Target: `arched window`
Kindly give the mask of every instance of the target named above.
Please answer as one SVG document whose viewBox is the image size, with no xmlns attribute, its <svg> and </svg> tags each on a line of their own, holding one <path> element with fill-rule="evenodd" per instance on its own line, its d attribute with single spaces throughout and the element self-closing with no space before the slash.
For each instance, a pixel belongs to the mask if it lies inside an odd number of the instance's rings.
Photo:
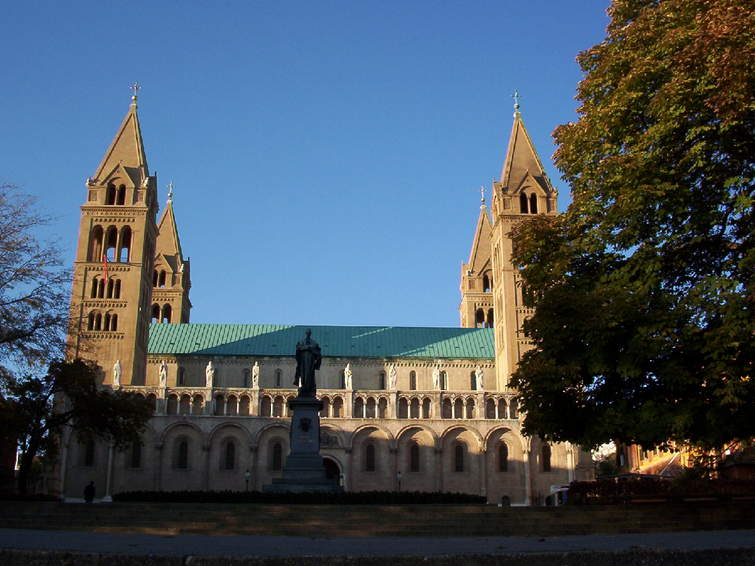
<svg viewBox="0 0 755 566">
<path fill-rule="evenodd" d="M 409 378 L 409 389 L 412 390 L 417 390 L 417 379 L 416 372 L 414 371 L 410 371 Z"/>
<path fill-rule="evenodd" d="M 282 374 L 282 370 L 280 369 L 276 369 L 275 372 L 275 387 L 278 387 L 277 388 L 281 387 Z"/>
<path fill-rule="evenodd" d="M 282 446 L 280 442 L 275 442 L 272 447 L 271 456 L 271 465 L 270 467 L 271 471 L 280 471 L 282 468 Z"/>
<path fill-rule="evenodd" d="M 453 412 L 453 418 L 458 418 L 456 419 L 464 418 L 463 411 L 464 407 L 464 403 L 462 399 L 458 398 L 454 401 Z"/>
<path fill-rule="evenodd" d="M 177 385 L 180 386 L 185 386 L 185 369 L 186 368 L 179 366 L 177 370 Z"/>
<path fill-rule="evenodd" d="M 477 389 L 477 385 L 476 372 L 471 370 L 470 375 L 470 388 L 471 390 L 475 390 Z"/>
<path fill-rule="evenodd" d="M 260 412 L 261 416 L 272 416 L 272 402 L 270 396 L 263 396 L 261 401 L 261 405 Z"/>
<path fill-rule="evenodd" d="M 98 262 L 102 260 L 103 232 L 103 228 L 98 225 L 93 227 L 90 234 L 88 253 L 87 261 L 91 261 Z"/>
<path fill-rule="evenodd" d="M 537 195 L 533 193 L 533 194 L 530 195 L 530 213 L 533 214 L 537 214 L 538 210 Z"/>
<path fill-rule="evenodd" d="M 327 397 L 323 397 L 322 399 L 321 397 L 322 404 L 322 408 L 320 411 L 320 417 L 323 418 L 327 418 L 330 408 L 330 399 Z"/>
<path fill-rule="evenodd" d="M 228 440 L 225 444 L 221 469 L 227 470 L 231 470 L 235 469 L 236 451 L 235 442 L 232 440 Z"/>
<path fill-rule="evenodd" d="M 102 330 L 102 314 L 98 312 L 95 314 L 94 323 L 94 330 L 98 331 Z"/>
<path fill-rule="evenodd" d="M 159 323 L 160 321 L 160 307 L 157 303 L 152 305 L 151 314 L 151 321 L 154 322 Z"/>
<path fill-rule="evenodd" d="M 238 410 L 239 415 L 246 416 L 250 415 L 250 399 L 247 395 L 240 396 L 239 408 L 239 412 Z"/>
<path fill-rule="evenodd" d="M 250 385 L 250 370 L 246 367 L 243 371 L 243 387 L 248 388 Z"/>
<path fill-rule="evenodd" d="M 381 371 L 379 374 L 378 389 L 385 389 L 386 383 L 386 375 L 384 371 Z"/>
<path fill-rule="evenodd" d="M 90 331 L 94 330 L 96 313 L 94 312 L 90 312 L 88 316 L 88 318 L 87 329 Z"/>
<path fill-rule="evenodd" d="M 272 417 L 282 417 L 283 413 L 284 401 L 282 396 L 276 396 L 273 403 L 273 412 Z"/>
<path fill-rule="evenodd" d="M 158 287 L 162 288 L 166 286 L 166 271 L 162 269 L 159 273 L 158 282 Z"/>
<path fill-rule="evenodd" d="M 120 297 L 121 291 L 121 280 L 119 279 L 114 279 L 113 296 L 112 298 L 117 299 L 121 298 Z"/>
<path fill-rule="evenodd" d="M 366 418 L 376 418 L 376 400 L 372 397 L 368 397 L 366 404 Z"/>
<path fill-rule="evenodd" d="M 520 195 L 520 211 L 523 215 L 524 214 L 528 213 L 528 200 L 527 196 L 523 191 Z"/>
<path fill-rule="evenodd" d="M 450 399 L 447 398 L 442 401 L 442 413 L 441 418 L 452 418 L 452 404 Z"/>
<path fill-rule="evenodd" d="M 469 398 L 471 399 L 467 399 L 466 404 L 466 413 L 465 418 L 468 419 L 474 419 L 475 417 L 475 403 L 474 399 Z"/>
<path fill-rule="evenodd" d="M 383 419 L 387 417 L 387 406 L 388 404 L 386 399 L 384 398 L 380 398 L 377 407 L 378 413 L 377 417 Z"/>
<path fill-rule="evenodd" d="M 447 374 L 445 370 L 441 370 L 440 373 L 440 389 L 443 390 L 447 390 L 448 388 L 448 381 Z"/>
<path fill-rule="evenodd" d="M 343 407 L 343 401 L 340 397 L 336 397 L 333 402 L 332 411 L 332 415 L 334 418 L 338 418 L 342 417 Z"/>
<path fill-rule="evenodd" d="M 172 310 L 170 305 L 168 304 L 164 304 L 162 310 L 162 316 L 160 322 L 163 323 L 170 323 L 171 321 Z"/>
<path fill-rule="evenodd" d="M 188 469 L 189 465 L 189 447 L 187 439 L 180 439 L 177 444 L 176 452 L 175 467 L 177 469 Z"/>
<path fill-rule="evenodd" d="M 142 446 L 141 442 L 138 441 L 131 444 L 129 454 L 129 468 L 140 468 L 141 466 Z"/>
<path fill-rule="evenodd" d="M 174 393 L 168 396 L 166 412 L 169 415 L 176 415 L 178 412 L 178 398 Z"/>
<path fill-rule="evenodd" d="M 152 278 L 153 283 L 153 287 L 157 287 L 158 285 L 158 274 L 157 270 L 153 270 L 153 280 Z"/>
<path fill-rule="evenodd" d="M 120 205 L 124 205 L 125 203 L 126 189 L 125 185 L 121 184 L 118 188 L 117 190 L 116 203 L 114 204 Z"/>
<path fill-rule="evenodd" d="M 454 449 L 454 472 L 463 472 L 465 465 L 465 458 L 466 448 L 465 444 L 460 442 L 455 444 Z"/>
<path fill-rule="evenodd" d="M 475 317 L 475 327 L 480 328 L 484 327 L 485 321 L 485 314 L 483 309 L 481 308 L 480 308 L 476 310 Z"/>
<path fill-rule="evenodd" d="M 492 308 L 488 309 L 488 310 L 486 322 L 486 327 L 491 328 L 494 326 L 494 310 L 495 309 Z"/>
<path fill-rule="evenodd" d="M 542 471 L 545 472 L 551 472 L 551 447 L 547 444 L 543 444 L 541 449 L 541 453 Z"/>
<path fill-rule="evenodd" d="M 129 226 L 125 226 L 121 229 L 120 238 L 118 253 L 118 262 L 128 262 L 130 259 L 130 253 L 132 234 L 131 228 Z"/>
<path fill-rule="evenodd" d="M 507 413 L 507 407 L 506 400 L 502 398 L 498 400 L 497 409 L 498 407 L 498 418 L 500 419 L 504 419 L 508 418 Z"/>
<path fill-rule="evenodd" d="M 107 258 L 107 261 L 112 262 L 116 261 L 116 250 L 117 244 L 118 234 L 117 230 L 115 226 L 110 226 L 105 233 L 105 247 L 104 254 Z"/>
<path fill-rule="evenodd" d="M 114 205 L 116 201 L 116 187 L 111 183 L 107 185 L 105 203 L 107 205 Z"/>
<path fill-rule="evenodd" d="M 431 400 L 428 398 L 424 398 L 422 404 L 422 418 L 430 418 L 431 404 Z"/>
<path fill-rule="evenodd" d="M 114 314 L 111 315 L 109 329 L 111 331 L 117 331 L 118 323 L 118 315 L 114 313 Z"/>
<path fill-rule="evenodd" d="M 420 450 L 419 445 L 415 442 L 413 442 L 410 447 L 410 459 L 409 472 L 420 472 Z"/>
<path fill-rule="evenodd" d="M 490 292 L 492 286 L 491 281 L 487 273 L 483 275 L 483 291 L 486 292 Z"/>
<path fill-rule="evenodd" d="M 364 418 L 364 400 L 359 396 L 354 402 L 354 407 L 353 414 L 354 418 Z"/>
<path fill-rule="evenodd" d="M 501 441 L 498 447 L 498 472 L 504 472 L 508 471 L 508 448 L 505 442 Z"/>
<path fill-rule="evenodd" d="M 111 313 L 107 312 L 104 317 L 104 321 L 103 330 L 107 331 L 110 330 L 111 320 Z"/>
<path fill-rule="evenodd" d="M 420 401 L 416 398 L 412 398 L 410 405 L 410 415 L 409 413 L 410 418 L 419 418 L 420 414 Z"/>
<path fill-rule="evenodd" d="M 512 399 L 510 405 L 510 411 L 509 418 L 514 419 L 518 419 L 518 402 L 516 399 Z"/>
<path fill-rule="evenodd" d="M 113 298 L 114 282 L 113 278 L 109 278 L 107 284 L 107 292 L 106 297 L 109 298 Z"/>
<path fill-rule="evenodd" d="M 398 418 L 408 418 L 408 402 L 406 398 L 400 398 L 398 405 Z"/>
<path fill-rule="evenodd" d="M 192 398 L 187 394 L 185 394 L 180 397 L 178 414 L 183 415 L 187 415 L 191 414 L 191 410 Z"/>
<path fill-rule="evenodd" d="M 365 446 L 364 467 L 364 471 L 370 472 L 374 472 L 376 469 L 375 446 L 373 443 L 369 443 Z"/>
<path fill-rule="evenodd" d="M 487 399 L 485 405 L 485 419 L 495 419 L 496 415 L 496 410 L 495 412 L 496 405 L 494 399 Z"/>
</svg>

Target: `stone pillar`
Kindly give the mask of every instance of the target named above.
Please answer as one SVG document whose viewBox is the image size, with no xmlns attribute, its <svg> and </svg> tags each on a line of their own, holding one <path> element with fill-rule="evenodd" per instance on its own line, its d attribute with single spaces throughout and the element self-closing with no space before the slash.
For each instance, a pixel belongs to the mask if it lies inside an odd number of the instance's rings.
<svg viewBox="0 0 755 566">
<path fill-rule="evenodd" d="M 204 460 L 204 466 L 202 482 L 203 488 L 205 490 L 209 490 L 209 484 L 211 465 L 210 458 L 211 456 L 210 443 L 205 441 L 202 444 L 201 448 L 205 455 Z"/>
<path fill-rule="evenodd" d="M 443 457 L 442 448 L 435 448 L 436 470 L 436 491 L 440 492 L 443 491 L 444 476 L 443 469 Z"/>
<path fill-rule="evenodd" d="M 154 485 L 156 491 L 162 491 L 162 478 L 163 456 L 163 443 L 157 442 L 154 447 L 156 456 L 154 460 L 155 464 L 154 471 Z"/>
<path fill-rule="evenodd" d="M 524 477 L 525 475 L 525 505 L 531 505 L 531 498 L 532 488 L 530 478 L 531 473 L 530 466 L 529 456 L 530 452 L 529 447 L 523 451 Z"/>
<path fill-rule="evenodd" d="M 480 488 L 480 495 L 485 496 L 487 495 L 487 451 L 485 446 L 482 446 L 480 452 L 480 472 L 479 476 Z"/>
<path fill-rule="evenodd" d="M 109 443 L 108 448 L 108 455 L 106 473 L 106 480 L 105 493 L 102 501 L 112 501 L 111 491 L 112 489 L 113 461 L 114 456 L 114 452 L 112 443 Z"/>
</svg>

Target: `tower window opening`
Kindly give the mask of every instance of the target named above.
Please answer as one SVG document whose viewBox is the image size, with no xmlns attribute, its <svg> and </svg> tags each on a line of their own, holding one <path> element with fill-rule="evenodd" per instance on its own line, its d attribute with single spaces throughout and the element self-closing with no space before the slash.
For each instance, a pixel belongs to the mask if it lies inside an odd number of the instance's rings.
<svg viewBox="0 0 755 566">
<path fill-rule="evenodd" d="M 102 330 L 102 314 L 98 312 L 95 316 L 94 323 L 94 330 L 98 331 Z"/>
<path fill-rule="evenodd" d="M 101 261 L 102 257 L 103 233 L 103 228 L 98 225 L 91 229 L 90 233 L 89 248 L 87 260 L 90 261 Z"/>
<path fill-rule="evenodd" d="M 484 327 L 485 323 L 485 315 L 484 310 L 481 308 L 476 310 L 475 317 L 475 327 L 480 328 Z"/>
<path fill-rule="evenodd" d="M 483 291 L 486 292 L 491 292 L 491 287 L 492 287 L 490 279 L 487 273 L 483 276 Z"/>
<path fill-rule="evenodd" d="M 488 309 L 486 323 L 486 327 L 490 328 L 494 327 L 494 310 L 495 309 L 492 308 Z"/>
<path fill-rule="evenodd" d="M 443 371 L 440 371 L 440 389 L 443 390 L 447 390 L 448 388 L 448 381 L 447 374 L 445 370 L 441 370 Z"/>
<path fill-rule="evenodd" d="M 386 381 L 385 383 L 386 376 L 385 372 L 383 371 L 382 370 L 379 374 L 379 378 L 378 389 L 385 389 Z"/>
<path fill-rule="evenodd" d="M 471 370 L 470 375 L 470 388 L 471 390 L 475 390 L 477 389 L 477 385 L 476 372 Z"/>
<path fill-rule="evenodd" d="M 537 214 L 538 210 L 537 195 L 533 193 L 530 197 L 530 213 L 533 214 Z"/>
<path fill-rule="evenodd" d="M 111 205 L 115 204 L 116 200 L 116 189 L 112 183 L 107 185 L 106 194 L 105 205 Z"/>
<path fill-rule="evenodd" d="M 117 230 L 114 226 L 110 226 L 107 230 L 105 237 L 105 250 L 104 254 L 108 261 L 112 262 L 116 260 L 116 250 L 118 234 Z"/>
<path fill-rule="evenodd" d="M 130 259 L 130 253 L 132 234 L 131 228 L 128 226 L 124 226 L 121 230 L 120 237 L 120 241 L 118 251 L 118 262 L 128 262 Z"/>
<path fill-rule="evenodd" d="M 528 207 L 528 198 L 527 196 L 523 191 L 520 195 L 520 211 L 522 214 L 526 214 L 529 212 Z"/>
<path fill-rule="evenodd" d="M 153 287 L 157 287 L 158 285 L 158 274 L 157 270 L 153 270 L 153 276 L 152 281 Z"/>
<path fill-rule="evenodd" d="M 121 280 L 119 279 L 114 279 L 114 283 L 113 296 L 112 298 L 119 299 L 121 294 Z"/>
<path fill-rule="evenodd" d="M 162 315 L 160 321 L 162 323 L 170 323 L 171 321 L 172 310 L 170 305 L 169 304 L 165 304 L 162 309 Z"/>
<path fill-rule="evenodd" d="M 114 204 L 120 205 L 124 205 L 125 203 L 126 187 L 122 184 L 117 188 L 116 203 Z"/>
<path fill-rule="evenodd" d="M 160 322 L 160 307 L 157 303 L 152 305 L 151 314 L 151 321 L 154 322 Z"/>
<path fill-rule="evenodd" d="M 162 288 L 166 286 L 166 271 L 164 270 L 159 271 L 158 286 Z"/>
</svg>

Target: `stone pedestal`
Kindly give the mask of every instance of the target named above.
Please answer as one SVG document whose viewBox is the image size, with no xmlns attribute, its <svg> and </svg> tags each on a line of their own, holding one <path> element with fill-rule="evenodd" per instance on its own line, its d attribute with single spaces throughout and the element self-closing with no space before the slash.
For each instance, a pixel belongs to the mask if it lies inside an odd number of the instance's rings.
<svg viewBox="0 0 755 566">
<path fill-rule="evenodd" d="M 263 491 L 270 492 L 337 492 L 342 491 L 336 480 L 327 479 L 320 451 L 320 421 L 319 412 L 324 405 L 321 401 L 313 397 L 297 397 L 288 401 L 288 406 L 292 415 L 290 434 L 290 451 L 284 467 L 282 477 L 273 479 L 273 483 L 263 486 Z"/>
</svg>

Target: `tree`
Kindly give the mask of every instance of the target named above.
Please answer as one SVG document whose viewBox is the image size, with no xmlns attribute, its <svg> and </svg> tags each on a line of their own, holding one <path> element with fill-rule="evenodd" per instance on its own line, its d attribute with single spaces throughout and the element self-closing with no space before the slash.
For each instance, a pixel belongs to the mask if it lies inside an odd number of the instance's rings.
<svg viewBox="0 0 755 566">
<path fill-rule="evenodd" d="M 97 384 L 97 371 L 93 363 L 79 360 L 69 362 L 57 361 L 50 364 L 48 372 L 42 377 L 5 378 L 4 388 L 7 394 L 5 398 L 0 397 L 0 429 L 17 437 L 21 451 L 18 485 L 20 493 L 25 494 L 27 490 L 27 481 L 34 459 L 37 455 L 54 453 L 57 441 L 66 426 L 71 426 L 79 438 L 97 438 L 113 443 L 117 449 L 140 440 L 140 435 L 152 413 L 152 404 L 142 397 L 132 393 L 99 388 Z"/>
<path fill-rule="evenodd" d="M 60 354 L 63 342 L 63 334 L 67 313 L 69 272 L 61 268 L 60 252 L 54 244 L 41 241 L 38 237 L 39 229 L 50 222 L 50 218 L 42 214 L 37 210 L 34 198 L 20 193 L 12 185 L 0 184 L 0 374 L 8 374 L 11 370 L 8 364 L 45 362 Z"/>
<path fill-rule="evenodd" d="M 711 448 L 755 434 L 753 364 L 753 302 L 755 298 L 752 204 L 755 150 L 755 9 L 740 0 L 614 0 L 609 9 L 611 19 L 605 40 L 577 57 L 585 76 L 578 86 L 579 121 L 559 126 L 554 133 L 558 146 L 554 160 L 573 190 L 573 202 L 561 217 L 541 217 L 515 228 L 514 260 L 538 310 L 523 328 L 536 347 L 524 355 L 512 383 L 519 388 L 526 433 L 593 446 L 613 440 L 650 447 L 674 440 Z"/>
</svg>

